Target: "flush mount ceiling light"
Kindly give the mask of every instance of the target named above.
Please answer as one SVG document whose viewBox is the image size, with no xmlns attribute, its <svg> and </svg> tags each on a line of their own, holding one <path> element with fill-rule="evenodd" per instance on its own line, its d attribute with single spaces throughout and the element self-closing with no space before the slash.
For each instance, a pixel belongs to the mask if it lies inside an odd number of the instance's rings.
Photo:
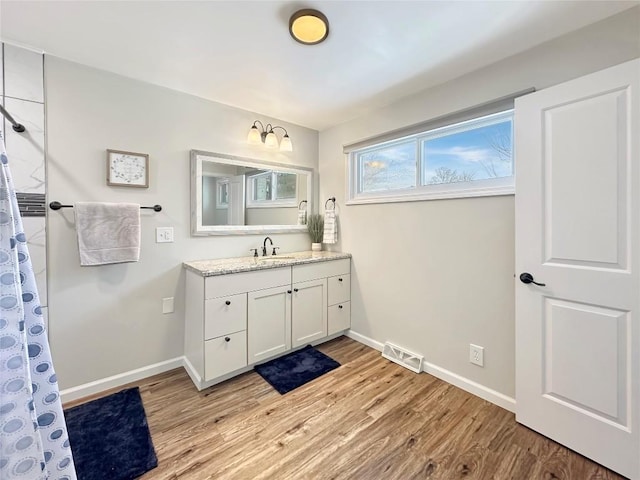
<svg viewBox="0 0 640 480">
<path fill-rule="evenodd" d="M 256 119 L 251 127 L 247 137 L 247 141 L 249 144 L 258 145 L 263 142 L 267 148 L 274 149 L 279 149 L 280 151 L 291 152 L 293 149 L 291 140 L 285 128 L 278 126 L 272 126 L 269 122 L 266 126 Z M 282 129 L 284 134 L 280 142 L 279 141 L 273 129 Z M 259 124 L 260 128 L 259 130 L 257 124 Z"/>
<path fill-rule="evenodd" d="M 329 31 L 329 23 L 327 17 L 319 11 L 312 9 L 303 9 L 296 12 L 290 17 L 289 26 L 289 30 L 292 37 L 300 43 L 307 45 L 312 45 L 320 43 L 327 38 Z"/>
</svg>

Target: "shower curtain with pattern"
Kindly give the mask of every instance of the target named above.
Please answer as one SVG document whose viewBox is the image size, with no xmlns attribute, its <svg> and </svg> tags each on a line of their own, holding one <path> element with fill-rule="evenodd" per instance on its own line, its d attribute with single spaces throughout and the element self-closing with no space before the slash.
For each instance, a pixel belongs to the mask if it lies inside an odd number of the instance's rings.
<svg viewBox="0 0 640 480">
<path fill-rule="evenodd" d="M 3 135 L 0 130 L 0 381 L 0 480 L 77 480 L 59 393 L 32 267 L 15 192 L 9 170 Z"/>
</svg>

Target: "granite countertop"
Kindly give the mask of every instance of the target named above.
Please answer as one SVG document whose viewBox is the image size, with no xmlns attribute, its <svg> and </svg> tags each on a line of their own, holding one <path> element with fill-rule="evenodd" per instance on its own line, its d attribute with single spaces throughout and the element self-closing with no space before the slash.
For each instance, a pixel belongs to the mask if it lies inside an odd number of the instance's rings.
<svg viewBox="0 0 640 480">
<path fill-rule="evenodd" d="M 257 257 L 248 256 L 244 257 L 191 261 L 182 263 L 184 267 L 204 277 L 251 271 L 312 263 L 334 260 L 351 258 L 351 254 L 345 253 L 322 251 L 318 252 L 306 251 L 301 252 L 283 253 L 275 256 Z"/>
</svg>

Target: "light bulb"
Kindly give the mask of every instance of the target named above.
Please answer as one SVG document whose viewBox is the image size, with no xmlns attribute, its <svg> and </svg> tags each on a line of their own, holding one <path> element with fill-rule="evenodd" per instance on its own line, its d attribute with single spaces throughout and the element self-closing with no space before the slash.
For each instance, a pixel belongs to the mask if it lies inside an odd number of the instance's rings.
<svg viewBox="0 0 640 480">
<path fill-rule="evenodd" d="M 247 138 L 247 142 L 254 145 L 262 143 L 261 142 L 261 136 L 259 131 L 256 125 L 252 126 L 248 134 Z"/>
<path fill-rule="evenodd" d="M 270 131 L 267 135 L 265 140 L 265 144 L 267 148 L 278 148 L 278 141 L 276 136 L 274 132 Z"/>
<path fill-rule="evenodd" d="M 289 134 L 285 134 L 282 139 L 280 145 L 280 151 L 289 152 L 293 151 L 291 139 L 288 135 Z"/>
</svg>

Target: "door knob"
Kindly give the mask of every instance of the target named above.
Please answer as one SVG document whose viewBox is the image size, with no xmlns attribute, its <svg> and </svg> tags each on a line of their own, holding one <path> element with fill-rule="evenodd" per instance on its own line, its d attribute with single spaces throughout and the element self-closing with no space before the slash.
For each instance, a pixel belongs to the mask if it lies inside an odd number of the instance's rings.
<svg viewBox="0 0 640 480">
<path fill-rule="evenodd" d="M 547 285 L 543 283 L 539 283 L 535 281 L 534 282 L 534 278 L 529 272 L 525 272 L 521 274 L 519 278 L 522 283 L 527 284 L 533 283 L 534 284 L 538 286 L 545 286 Z"/>
<path fill-rule="evenodd" d="M 292 289 L 295 291 L 293 292 L 297 292 L 300 290 L 297 288 Z"/>
<path fill-rule="evenodd" d="M 225 303 L 227 306 L 231 304 L 232 303 L 228 300 L 226 301 L 225 302 Z"/>
</svg>

